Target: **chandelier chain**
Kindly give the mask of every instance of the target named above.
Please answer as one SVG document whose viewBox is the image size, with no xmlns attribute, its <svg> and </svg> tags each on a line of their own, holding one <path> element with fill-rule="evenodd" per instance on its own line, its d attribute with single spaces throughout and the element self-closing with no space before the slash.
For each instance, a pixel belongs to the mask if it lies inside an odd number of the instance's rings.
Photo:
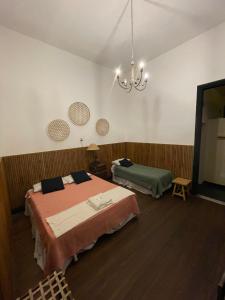
<svg viewBox="0 0 225 300">
<path fill-rule="evenodd" d="M 129 0 L 131 1 L 131 57 L 133 62 L 134 58 L 134 28 L 133 30 L 134 26 L 133 13 L 133 0 Z"/>
</svg>

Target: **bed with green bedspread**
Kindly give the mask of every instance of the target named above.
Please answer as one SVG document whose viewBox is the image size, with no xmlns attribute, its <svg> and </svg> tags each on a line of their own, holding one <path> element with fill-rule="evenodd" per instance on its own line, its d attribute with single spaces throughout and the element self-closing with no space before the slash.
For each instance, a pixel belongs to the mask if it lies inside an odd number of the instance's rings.
<svg viewBox="0 0 225 300">
<path fill-rule="evenodd" d="M 152 194 L 153 197 L 157 198 L 161 196 L 165 190 L 171 187 L 173 178 L 172 175 L 171 171 L 163 169 L 155 168 L 150 167 L 138 164 L 134 164 L 128 168 L 117 165 L 114 166 L 114 176 L 122 178 L 127 180 L 135 184 L 139 185 L 143 187 L 151 190 Z"/>
</svg>

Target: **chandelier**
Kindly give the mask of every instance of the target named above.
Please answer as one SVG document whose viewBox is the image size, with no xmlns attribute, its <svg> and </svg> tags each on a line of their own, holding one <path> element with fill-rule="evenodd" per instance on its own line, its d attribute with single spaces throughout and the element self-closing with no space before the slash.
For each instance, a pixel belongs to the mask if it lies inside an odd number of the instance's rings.
<svg viewBox="0 0 225 300">
<path fill-rule="evenodd" d="M 116 75 L 119 86 L 126 90 L 127 90 L 128 94 L 134 88 L 139 91 L 143 91 L 146 88 L 148 80 L 148 75 L 147 73 L 143 74 L 144 72 L 144 63 L 140 62 L 139 66 L 136 65 L 134 58 L 134 33 L 133 26 L 134 28 L 133 15 L 133 0 L 130 0 L 131 6 L 130 4 L 131 10 L 131 65 L 130 76 L 129 81 L 127 78 L 121 79 L 120 76 L 121 72 L 120 68 L 116 69 Z"/>
</svg>

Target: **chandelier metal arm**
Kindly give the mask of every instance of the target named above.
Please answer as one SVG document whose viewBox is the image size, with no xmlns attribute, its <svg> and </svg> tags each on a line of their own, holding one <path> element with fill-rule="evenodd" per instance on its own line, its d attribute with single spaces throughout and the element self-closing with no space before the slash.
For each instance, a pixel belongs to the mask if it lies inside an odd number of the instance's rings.
<svg viewBox="0 0 225 300">
<path fill-rule="evenodd" d="M 135 89 L 138 91 L 143 91 L 147 86 L 147 81 L 146 80 L 141 84 L 143 85 L 135 86 Z"/>
<path fill-rule="evenodd" d="M 128 93 L 130 93 L 132 89 L 133 85 L 132 81 L 131 83 L 130 81 L 130 87 L 128 91 Z"/>
<path fill-rule="evenodd" d="M 129 94 L 130 93 L 133 87 L 134 86 L 132 82 L 129 82 L 129 84 L 125 84 L 124 81 L 121 81 L 119 76 L 117 76 L 117 80 L 119 84 L 119 86 L 126 90 Z"/>
<path fill-rule="evenodd" d="M 134 83 L 134 86 L 137 87 L 141 84 L 143 75 L 143 69 L 141 69 L 140 72 L 140 78 L 137 78 Z"/>
<path fill-rule="evenodd" d="M 117 76 L 117 80 L 121 88 L 122 87 L 124 89 L 128 90 L 130 87 L 122 81 L 121 81 L 119 76 Z"/>
</svg>

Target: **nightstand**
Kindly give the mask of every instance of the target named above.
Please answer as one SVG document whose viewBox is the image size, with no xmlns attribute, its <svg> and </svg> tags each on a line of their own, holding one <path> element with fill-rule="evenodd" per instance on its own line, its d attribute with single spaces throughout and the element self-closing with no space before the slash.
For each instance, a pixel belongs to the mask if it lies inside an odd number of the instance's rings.
<svg viewBox="0 0 225 300">
<path fill-rule="evenodd" d="M 94 161 L 96 162 L 91 163 L 89 167 L 90 173 L 92 173 L 94 175 L 104 179 L 108 179 L 109 178 L 106 165 L 103 163 L 98 161 Z"/>
</svg>

